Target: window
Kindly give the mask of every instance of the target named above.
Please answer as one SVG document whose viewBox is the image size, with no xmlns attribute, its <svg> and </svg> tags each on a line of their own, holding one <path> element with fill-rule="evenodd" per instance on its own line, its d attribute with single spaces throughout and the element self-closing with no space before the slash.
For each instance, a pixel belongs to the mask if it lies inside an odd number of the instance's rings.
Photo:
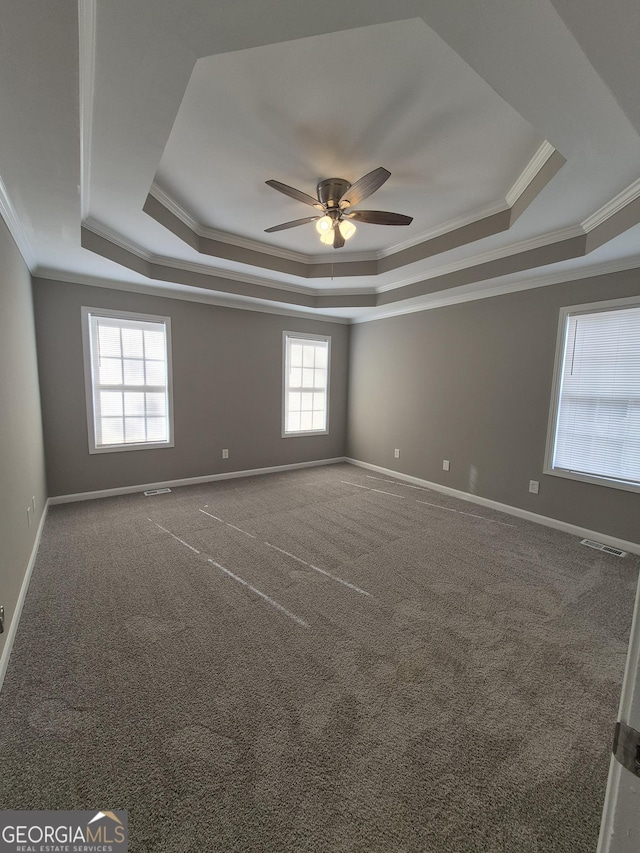
<svg viewBox="0 0 640 853">
<path fill-rule="evenodd" d="M 89 449 L 91 453 L 173 446 L 171 381 L 170 326 L 169 318 L 83 308 L 82 312 L 89 435 Z"/>
<path fill-rule="evenodd" d="M 284 332 L 284 421 L 283 436 L 306 434 L 320 434 L 328 432 L 328 396 L 330 349 L 330 338 Z"/>
<path fill-rule="evenodd" d="M 545 472 L 640 492 L 640 299 L 625 300 L 562 309 Z"/>
</svg>

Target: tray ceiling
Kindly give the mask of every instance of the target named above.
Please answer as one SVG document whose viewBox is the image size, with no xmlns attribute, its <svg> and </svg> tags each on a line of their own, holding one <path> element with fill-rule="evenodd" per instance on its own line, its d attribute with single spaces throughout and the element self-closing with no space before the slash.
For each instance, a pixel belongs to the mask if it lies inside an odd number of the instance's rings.
<svg viewBox="0 0 640 853">
<path fill-rule="evenodd" d="M 0 154 L 0 205 L 33 274 L 211 301 L 358 319 L 640 265 L 640 122 L 631 90 L 637 63 L 635 45 L 624 33 L 640 31 L 640 10 L 620 0 L 602 10 L 561 2 L 515 0 L 506 8 L 499 0 L 383 3 L 373 0 L 316 3 L 287 0 L 265 3 L 137 0 L 84 0 L 80 3 L 4 0 L 0 71 L 11 83 L 0 96 L 0 116 L 8 132 Z M 354 181 L 380 165 L 392 172 L 389 181 L 357 208 L 389 210 L 414 217 L 408 228 L 357 223 L 356 234 L 342 250 L 322 246 L 313 224 L 267 235 L 267 227 L 314 214 L 312 208 L 273 191 L 264 182 L 272 178 L 314 195 L 317 181 L 334 176 Z M 597 25 L 607 29 L 603 41 L 593 37 Z"/>
</svg>

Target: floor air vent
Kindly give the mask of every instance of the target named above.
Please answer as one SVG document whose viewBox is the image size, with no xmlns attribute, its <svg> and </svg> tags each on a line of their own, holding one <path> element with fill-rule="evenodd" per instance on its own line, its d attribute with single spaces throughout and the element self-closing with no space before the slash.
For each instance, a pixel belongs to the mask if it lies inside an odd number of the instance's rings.
<svg viewBox="0 0 640 853">
<path fill-rule="evenodd" d="M 170 493 L 172 489 L 168 488 L 159 488 L 161 489 L 156 489 L 145 491 L 143 494 L 146 496 L 152 496 L 161 494 Z"/>
<path fill-rule="evenodd" d="M 621 550 L 592 540 L 586 539 L 581 540 L 581 544 L 585 545 L 594 549 L 602 551 L 613 555 L 622 557 L 627 555 L 625 554 L 628 553 Z"/>
</svg>

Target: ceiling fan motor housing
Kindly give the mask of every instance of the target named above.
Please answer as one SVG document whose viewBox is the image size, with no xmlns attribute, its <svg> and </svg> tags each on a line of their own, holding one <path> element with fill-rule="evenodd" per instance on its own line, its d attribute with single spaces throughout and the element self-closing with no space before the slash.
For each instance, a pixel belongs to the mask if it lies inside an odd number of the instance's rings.
<svg viewBox="0 0 640 853">
<path fill-rule="evenodd" d="M 339 203 L 342 197 L 351 185 L 348 180 L 337 178 L 329 178 L 319 182 L 317 186 L 317 194 L 319 201 L 329 209 L 339 207 Z"/>
</svg>

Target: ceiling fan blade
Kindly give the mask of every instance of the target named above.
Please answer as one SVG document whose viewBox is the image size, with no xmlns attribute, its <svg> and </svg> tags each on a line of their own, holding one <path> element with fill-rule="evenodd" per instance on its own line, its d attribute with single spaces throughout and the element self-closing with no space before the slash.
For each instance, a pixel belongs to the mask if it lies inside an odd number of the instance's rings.
<svg viewBox="0 0 640 853">
<path fill-rule="evenodd" d="M 345 239 L 341 232 L 337 224 L 334 227 L 334 235 L 333 248 L 335 249 L 342 248 L 345 244 Z"/>
<path fill-rule="evenodd" d="M 378 167 L 358 180 L 345 191 L 340 201 L 340 207 L 350 207 L 355 206 L 368 197 L 381 187 L 391 175 L 389 171 L 382 167 Z"/>
<path fill-rule="evenodd" d="M 275 180 L 267 180 L 265 183 L 274 189 L 294 199 L 315 207 L 319 209 L 323 209 L 322 204 L 315 198 L 301 191 Z"/>
<path fill-rule="evenodd" d="M 408 225 L 412 222 L 413 217 L 401 214 L 382 211 L 366 210 L 358 210 L 343 215 L 349 219 L 366 223 L 384 225 Z"/>
<path fill-rule="evenodd" d="M 282 224 L 265 229 L 265 233 L 272 233 L 303 225 L 317 220 L 322 217 L 318 215 L 287 222 Z"/>
</svg>

